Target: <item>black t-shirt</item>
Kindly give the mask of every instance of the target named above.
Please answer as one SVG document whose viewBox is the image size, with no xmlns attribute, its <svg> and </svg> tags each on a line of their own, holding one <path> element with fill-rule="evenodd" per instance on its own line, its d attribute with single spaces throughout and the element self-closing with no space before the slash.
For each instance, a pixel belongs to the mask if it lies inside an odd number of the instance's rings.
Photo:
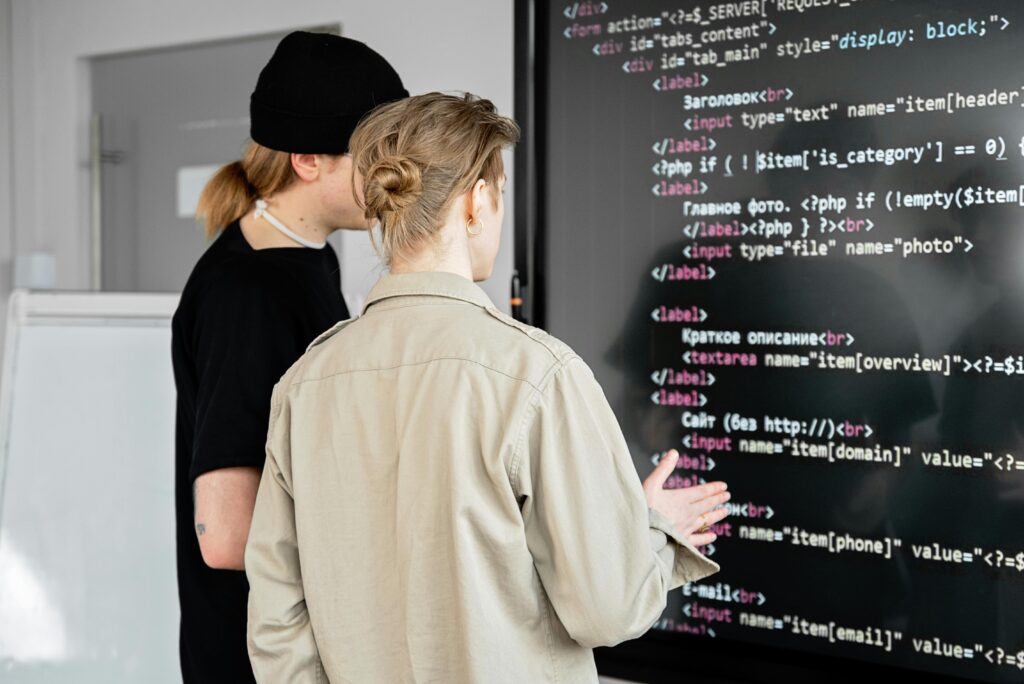
<svg viewBox="0 0 1024 684">
<path fill-rule="evenodd" d="M 181 612 L 180 653 L 183 682 L 254 682 L 246 647 L 247 581 L 244 572 L 210 569 L 203 561 L 194 528 L 192 484 L 198 475 L 220 468 L 242 466 L 262 468 L 273 386 L 318 334 L 349 315 L 340 291 L 338 261 L 333 249 L 279 248 L 255 250 L 248 244 L 237 221 L 225 229 L 197 263 L 185 287 L 172 323 L 172 358 L 177 391 L 176 472 L 177 571 Z"/>
</svg>

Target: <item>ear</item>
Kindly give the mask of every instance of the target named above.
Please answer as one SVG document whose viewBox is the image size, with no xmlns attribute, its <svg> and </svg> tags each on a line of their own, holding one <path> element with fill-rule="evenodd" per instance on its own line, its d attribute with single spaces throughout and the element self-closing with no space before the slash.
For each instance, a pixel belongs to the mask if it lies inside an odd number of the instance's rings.
<svg viewBox="0 0 1024 684">
<path fill-rule="evenodd" d="M 482 212 L 485 202 L 489 201 L 488 193 L 489 189 L 487 181 L 481 178 L 476 181 L 469 194 L 469 203 L 467 208 L 471 213 L 472 217 L 476 217 Z"/>
<path fill-rule="evenodd" d="M 305 154 L 291 153 L 290 158 L 292 167 L 297 176 L 302 180 L 308 182 L 316 181 L 320 174 L 320 160 L 318 156 L 314 154 Z"/>
</svg>

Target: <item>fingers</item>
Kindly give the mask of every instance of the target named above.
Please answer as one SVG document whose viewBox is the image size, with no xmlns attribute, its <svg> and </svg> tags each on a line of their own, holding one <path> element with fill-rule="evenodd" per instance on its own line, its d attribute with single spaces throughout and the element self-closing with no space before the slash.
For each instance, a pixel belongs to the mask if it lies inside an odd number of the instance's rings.
<svg viewBox="0 0 1024 684">
<path fill-rule="evenodd" d="M 686 490 L 682 490 L 686 493 L 683 499 L 690 508 L 694 515 L 698 513 L 705 513 L 728 502 L 731 498 L 731 492 L 727 491 L 723 491 L 710 496 L 700 497 L 694 497 Z"/>
<path fill-rule="evenodd" d="M 731 494 L 728 490 L 728 485 L 723 481 L 718 481 L 676 490 L 691 512 L 690 524 L 683 527 L 687 540 L 695 547 L 705 546 L 717 540 L 717 535 L 708 528 L 720 522 L 729 515 L 729 509 L 723 505 L 731 499 Z M 677 459 L 673 459 L 673 466 Z"/>
<path fill-rule="evenodd" d="M 720 494 L 708 498 L 698 502 L 698 504 L 709 509 L 707 510 L 714 509 L 722 505 L 731 500 L 731 492 L 726 491 Z"/>
<path fill-rule="evenodd" d="M 643 483 L 644 489 L 656 491 L 662 489 L 665 483 L 674 471 L 678 460 L 678 452 L 673 448 L 661 459 L 655 468 Z"/>
<path fill-rule="evenodd" d="M 686 498 L 689 502 L 694 503 L 699 502 L 710 497 L 716 496 L 728 491 L 728 487 L 725 482 L 719 481 L 685 488 Z"/>
<path fill-rule="evenodd" d="M 717 537 L 714 533 L 708 532 L 709 533 L 692 534 L 688 536 L 688 540 L 692 545 L 697 547 L 704 546 L 711 543 L 717 539 Z"/>
<path fill-rule="evenodd" d="M 696 518 L 686 531 L 687 533 L 691 533 L 702 528 L 705 525 L 709 527 L 714 525 L 721 521 L 729 515 L 728 509 L 724 507 L 711 509 L 703 513 Z"/>
</svg>

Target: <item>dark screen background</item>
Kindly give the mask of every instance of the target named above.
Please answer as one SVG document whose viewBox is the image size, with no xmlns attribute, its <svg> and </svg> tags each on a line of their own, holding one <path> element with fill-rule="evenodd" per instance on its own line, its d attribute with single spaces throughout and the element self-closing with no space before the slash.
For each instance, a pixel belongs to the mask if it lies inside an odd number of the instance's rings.
<svg viewBox="0 0 1024 684">
<path fill-rule="evenodd" d="M 1024 5 L 1010 1 L 865 1 L 781 12 L 771 3 L 761 15 L 608 34 L 608 22 L 681 10 L 708 18 L 714 2 L 608 2 L 604 14 L 583 15 L 602 3 L 540 3 L 544 84 L 542 181 L 546 327 L 577 350 L 595 371 L 622 425 L 640 475 L 647 476 L 657 454 L 674 447 L 688 456 L 713 458 L 715 470 L 680 469 L 676 484 L 722 479 L 729 483 L 734 502 L 771 506 L 772 519 L 727 518 L 732 535 L 720 534 L 711 555 L 723 571 L 701 582 L 764 594 L 761 606 L 672 594 L 659 627 L 683 640 L 711 638 L 743 644 L 759 644 L 997 682 L 1024 681 L 1024 574 L 981 561 L 957 564 L 914 558 L 911 545 L 1018 554 L 1024 549 L 1024 472 L 993 466 L 964 470 L 924 465 L 923 451 L 1024 459 L 1022 378 L 1018 373 L 965 372 L 958 364 L 944 374 L 900 371 L 854 372 L 814 368 L 711 367 L 683 362 L 682 328 L 747 331 L 838 331 L 854 335 L 854 345 L 828 351 L 883 356 L 1003 360 L 1024 353 L 1024 214 L 1019 203 L 889 211 L 883 204 L 887 192 L 924 193 L 970 187 L 1020 189 L 1024 116 L 1019 96 L 1024 85 Z M 828 257 L 781 256 L 754 263 L 739 258 L 740 245 L 782 245 L 780 237 L 688 238 L 683 230 L 697 222 L 755 221 L 745 209 L 750 198 L 782 200 L 791 211 L 760 216 L 818 227 L 820 216 L 800 208 L 803 199 L 828 195 L 846 198 L 850 207 L 825 217 L 873 220 L 871 232 L 808 234 L 809 239 L 835 242 Z M 764 432 L 764 415 L 803 421 L 805 434 L 821 420 L 871 426 L 871 438 L 850 438 L 818 432 L 799 436 L 804 442 L 908 447 L 902 464 L 840 463 L 737 451 L 738 438 L 782 440 Z M 660 57 L 695 50 L 685 47 L 630 52 L 631 37 L 686 33 L 766 22 L 759 37 L 703 45 L 722 59 L 726 49 L 766 45 L 759 59 L 720 66 L 692 64 L 662 71 Z M 741 171 L 742 155 L 828 151 L 929 145 L 922 161 L 799 169 Z M 816 548 L 738 538 L 740 524 L 900 541 L 890 559 L 857 552 L 834 554 Z M 896 101 L 897 97 L 989 94 L 994 89 L 1017 92 L 1016 103 L 967 110 L 848 118 L 846 105 Z M 896 633 L 891 650 L 793 633 L 739 625 L 739 612 Z M 913 29 L 915 38 L 899 47 L 828 51 L 795 59 L 775 55 L 782 43 Z M 703 393 L 708 405 L 698 409 L 653 404 L 651 373 L 663 369 L 712 372 L 713 386 L 663 388 Z M 789 102 L 686 110 L 684 97 L 770 88 L 792 89 Z M 958 240 L 950 254 L 844 256 L 847 242 Z M 755 131 L 739 125 L 740 113 L 778 112 L 837 103 L 828 121 L 797 122 L 793 119 Z M 715 156 L 715 170 L 667 180 L 651 170 L 661 159 L 693 161 Z M 667 138 L 697 138 L 714 138 L 714 151 L 659 156 L 651 147 Z M 657 281 L 650 272 L 664 265 L 715 268 L 710 281 Z M 686 202 L 742 201 L 742 216 L 686 217 Z M 702 323 L 656 323 L 650 313 L 660 306 L 702 309 L 709 317 Z M 707 187 L 702 196 L 658 197 L 651 190 L 660 180 L 690 182 L 695 177 Z M 698 345 L 693 349 L 805 355 L 823 348 L 742 345 Z M 707 86 L 665 93 L 651 87 L 656 77 L 706 74 Z M 681 440 L 693 434 L 733 439 L 732 451 L 687 450 Z M 927 26 L 972 21 L 977 34 L 927 41 Z M 734 118 L 734 128 L 688 133 L 683 123 L 693 115 Z M 692 244 L 732 246 L 732 257 L 709 261 L 686 258 L 682 250 Z M 920 653 L 926 639 L 977 650 L 970 659 Z M 729 413 L 758 419 L 761 430 L 743 435 L 722 430 Z M 682 610 L 694 602 L 719 611 L 731 610 L 732 621 L 691 619 Z M 681 425 L 683 411 L 716 416 L 714 427 L 694 430 Z M 600 37 L 565 37 L 567 27 L 601 24 Z M 623 64 L 638 57 L 654 60 L 652 72 L 625 73 Z M 623 44 L 620 54 L 596 55 L 593 47 L 609 40 Z M 854 208 L 857 193 L 876 193 L 871 208 Z M 963 145 L 975 145 L 974 153 L 954 154 Z M 721 171 L 730 156 L 734 177 Z"/>
</svg>

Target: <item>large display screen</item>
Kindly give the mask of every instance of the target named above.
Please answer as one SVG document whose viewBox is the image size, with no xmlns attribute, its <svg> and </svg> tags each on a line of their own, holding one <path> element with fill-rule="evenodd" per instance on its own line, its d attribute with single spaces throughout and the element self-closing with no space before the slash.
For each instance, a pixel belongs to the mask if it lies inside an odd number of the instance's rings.
<svg viewBox="0 0 1024 684">
<path fill-rule="evenodd" d="M 731 513 L 706 551 L 722 572 L 674 592 L 654 630 L 670 659 L 673 644 L 725 643 L 734 654 L 754 646 L 989 682 L 1024 682 L 1024 4 L 1014 0 L 751 0 L 736 2 L 593 1 L 537 3 L 538 267 L 543 275 L 543 325 L 589 361 L 618 415 L 641 477 L 672 447 L 684 454 L 671 487 L 725 479 L 732 490 Z"/>
</svg>

